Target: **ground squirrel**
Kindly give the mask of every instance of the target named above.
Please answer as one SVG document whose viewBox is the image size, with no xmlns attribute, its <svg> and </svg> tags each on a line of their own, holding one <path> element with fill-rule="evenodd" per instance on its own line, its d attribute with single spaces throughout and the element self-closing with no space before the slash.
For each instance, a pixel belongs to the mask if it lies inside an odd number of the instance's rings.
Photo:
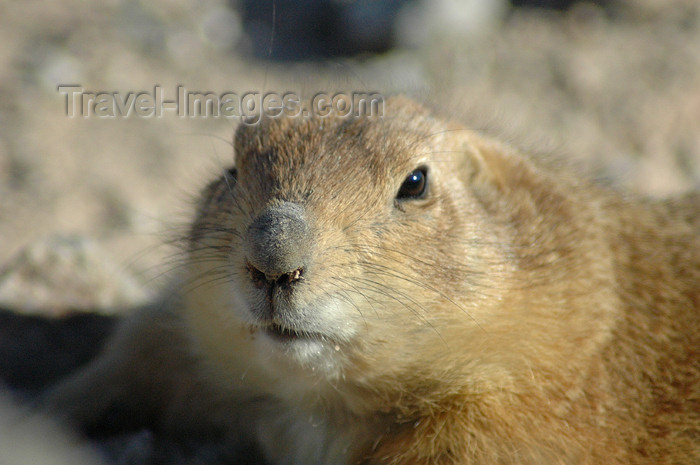
<svg viewBox="0 0 700 465">
<path fill-rule="evenodd" d="M 234 139 L 235 165 L 205 189 L 188 239 L 187 257 L 176 298 L 141 311 L 125 322 L 99 359 L 54 389 L 47 401 L 50 408 L 80 424 L 95 424 L 117 403 L 169 434 L 193 435 L 217 430 L 230 443 L 256 443 L 271 464 L 403 464 L 700 464 L 700 196 L 692 194 L 676 200 L 654 201 L 625 196 L 567 174 L 555 164 L 533 158 L 438 117 L 405 97 L 388 98 L 383 118 L 265 118 L 256 126 L 240 125 Z"/>
</svg>

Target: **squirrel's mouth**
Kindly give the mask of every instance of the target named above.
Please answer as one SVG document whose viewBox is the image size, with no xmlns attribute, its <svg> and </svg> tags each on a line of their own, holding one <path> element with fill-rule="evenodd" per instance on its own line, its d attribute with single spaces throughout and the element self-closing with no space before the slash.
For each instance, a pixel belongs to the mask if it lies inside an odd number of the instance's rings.
<svg viewBox="0 0 700 465">
<path fill-rule="evenodd" d="M 288 327 L 276 323 L 272 323 L 264 327 L 266 334 L 275 340 L 282 342 L 291 342 L 300 339 L 308 339 L 313 336 L 311 333 L 298 331 Z"/>
<path fill-rule="evenodd" d="M 332 339 L 328 336 L 317 332 L 305 330 L 298 330 L 273 322 L 262 327 L 262 329 L 267 336 L 277 342 L 291 344 L 297 341 L 301 342 L 301 341 L 325 343 L 331 343 Z"/>
</svg>

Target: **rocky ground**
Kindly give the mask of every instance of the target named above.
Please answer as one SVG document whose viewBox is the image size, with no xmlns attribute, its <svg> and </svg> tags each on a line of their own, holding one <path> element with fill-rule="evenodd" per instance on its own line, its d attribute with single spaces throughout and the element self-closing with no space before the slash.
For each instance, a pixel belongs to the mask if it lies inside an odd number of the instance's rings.
<svg viewBox="0 0 700 465">
<path fill-rule="evenodd" d="M 623 0 L 592 3 L 580 2 L 565 10 L 513 8 L 504 2 L 440 0 L 427 6 L 409 3 L 394 20 L 390 39 L 397 47 L 382 53 L 340 58 L 261 59 L 259 40 L 274 36 L 263 25 L 247 21 L 239 2 L 181 0 L 84 2 L 77 0 L 18 2 L 2 0 L 0 10 L 0 305 L 31 314 L 63 314 L 69 309 L 112 311 L 151 299 L 162 275 L 177 266 L 177 250 L 168 245 L 182 234 L 196 191 L 231 159 L 230 140 L 237 120 L 224 118 L 134 117 L 124 118 L 68 117 L 59 85 L 78 84 L 87 90 L 113 92 L 150 91 L 158 84 L 169 99 L 179 84 L 196 91 L 228 92 L 269 91 L 281 92 L 350 91 L 409 92 L 517 145 L 585 161 L 600 176 L 627 190 L 658 197 L 700 186 L 700 4 L 694 0 Z M 56 347 L 30 336 L 52 331 L 12 320 L 16 326 L 3 325 L 2 355 L 19 364 L 24 346 Z M 149 432 L 126 439 L 139 447 L 155 443 Z M 0 418 L 13 418 L 14 407 L 0 408 Z M 276 16 L 277 27 L 290 25 L 289 16 Z M 146 452 L 131 463 L 149 463 Z M 7 370 L 0 377 L 8 382 Z"/>
</svg>

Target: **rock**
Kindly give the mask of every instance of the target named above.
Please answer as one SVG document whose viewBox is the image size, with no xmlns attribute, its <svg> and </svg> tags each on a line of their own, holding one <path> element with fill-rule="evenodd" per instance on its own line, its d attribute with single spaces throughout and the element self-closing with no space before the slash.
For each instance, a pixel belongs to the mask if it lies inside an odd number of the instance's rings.
<svg viewBox="0 0 700 465">
<path fill-rule="evenodd" d="M 59 316 L 74 310 L 97 311 L 109 315 L 118 309 L 140 305 L 152 299 L 154 294 L 127 267 L 119 265 L 94 241 L 82 237 L 58 235 L 49 237 L 26 248 L 0 270 L 0 305 L 30 314 L 41 314 L 49 316 Z"/>
</svg>

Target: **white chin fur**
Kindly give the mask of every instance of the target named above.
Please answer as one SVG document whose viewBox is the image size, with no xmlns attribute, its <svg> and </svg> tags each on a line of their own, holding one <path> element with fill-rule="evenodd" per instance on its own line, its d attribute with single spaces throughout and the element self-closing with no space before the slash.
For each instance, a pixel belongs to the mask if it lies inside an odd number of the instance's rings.
<svg viewBox="0 0 700 465">
<path fill-rule="evenodd" d="M 301 367 L 314 373 L 323 374 L 334 377 L 339 368 L 340 346 L 331 341 L 327 342 L 314 339 L 298 339 L 282 342 L 264 333 L 263 337 L 257 338 L 255 342 L 261 354 L 267 352 L 269 356 L 269 363 L 283 365 L 285 368 L 278 366 L 274 369 L 289 369 L 289 362 L 293 361 Z"/>
<path fill-rule="evenodd" d="M 353 308 L 344 302 L 329 297 L 308 307 L 306 314 L 311 315 L 305 323 L 303 329 L 316 335 L 312 337 L 302 337 L 294 339 L 282 340 L 266 332 L 248 310 L 248 304 L 236 288 L 229 297 L 229 307 L 234 317 L 252 328 L 258 328 L 256 332 L 258 336 L 252 342 L 258 362 L 274 373 L 287 373 L 300 370 L 335 379 L 340 375 L 343 358 L 343 345 L 352 339 L 356 333 L 353 315 Z"/>
</svg>

